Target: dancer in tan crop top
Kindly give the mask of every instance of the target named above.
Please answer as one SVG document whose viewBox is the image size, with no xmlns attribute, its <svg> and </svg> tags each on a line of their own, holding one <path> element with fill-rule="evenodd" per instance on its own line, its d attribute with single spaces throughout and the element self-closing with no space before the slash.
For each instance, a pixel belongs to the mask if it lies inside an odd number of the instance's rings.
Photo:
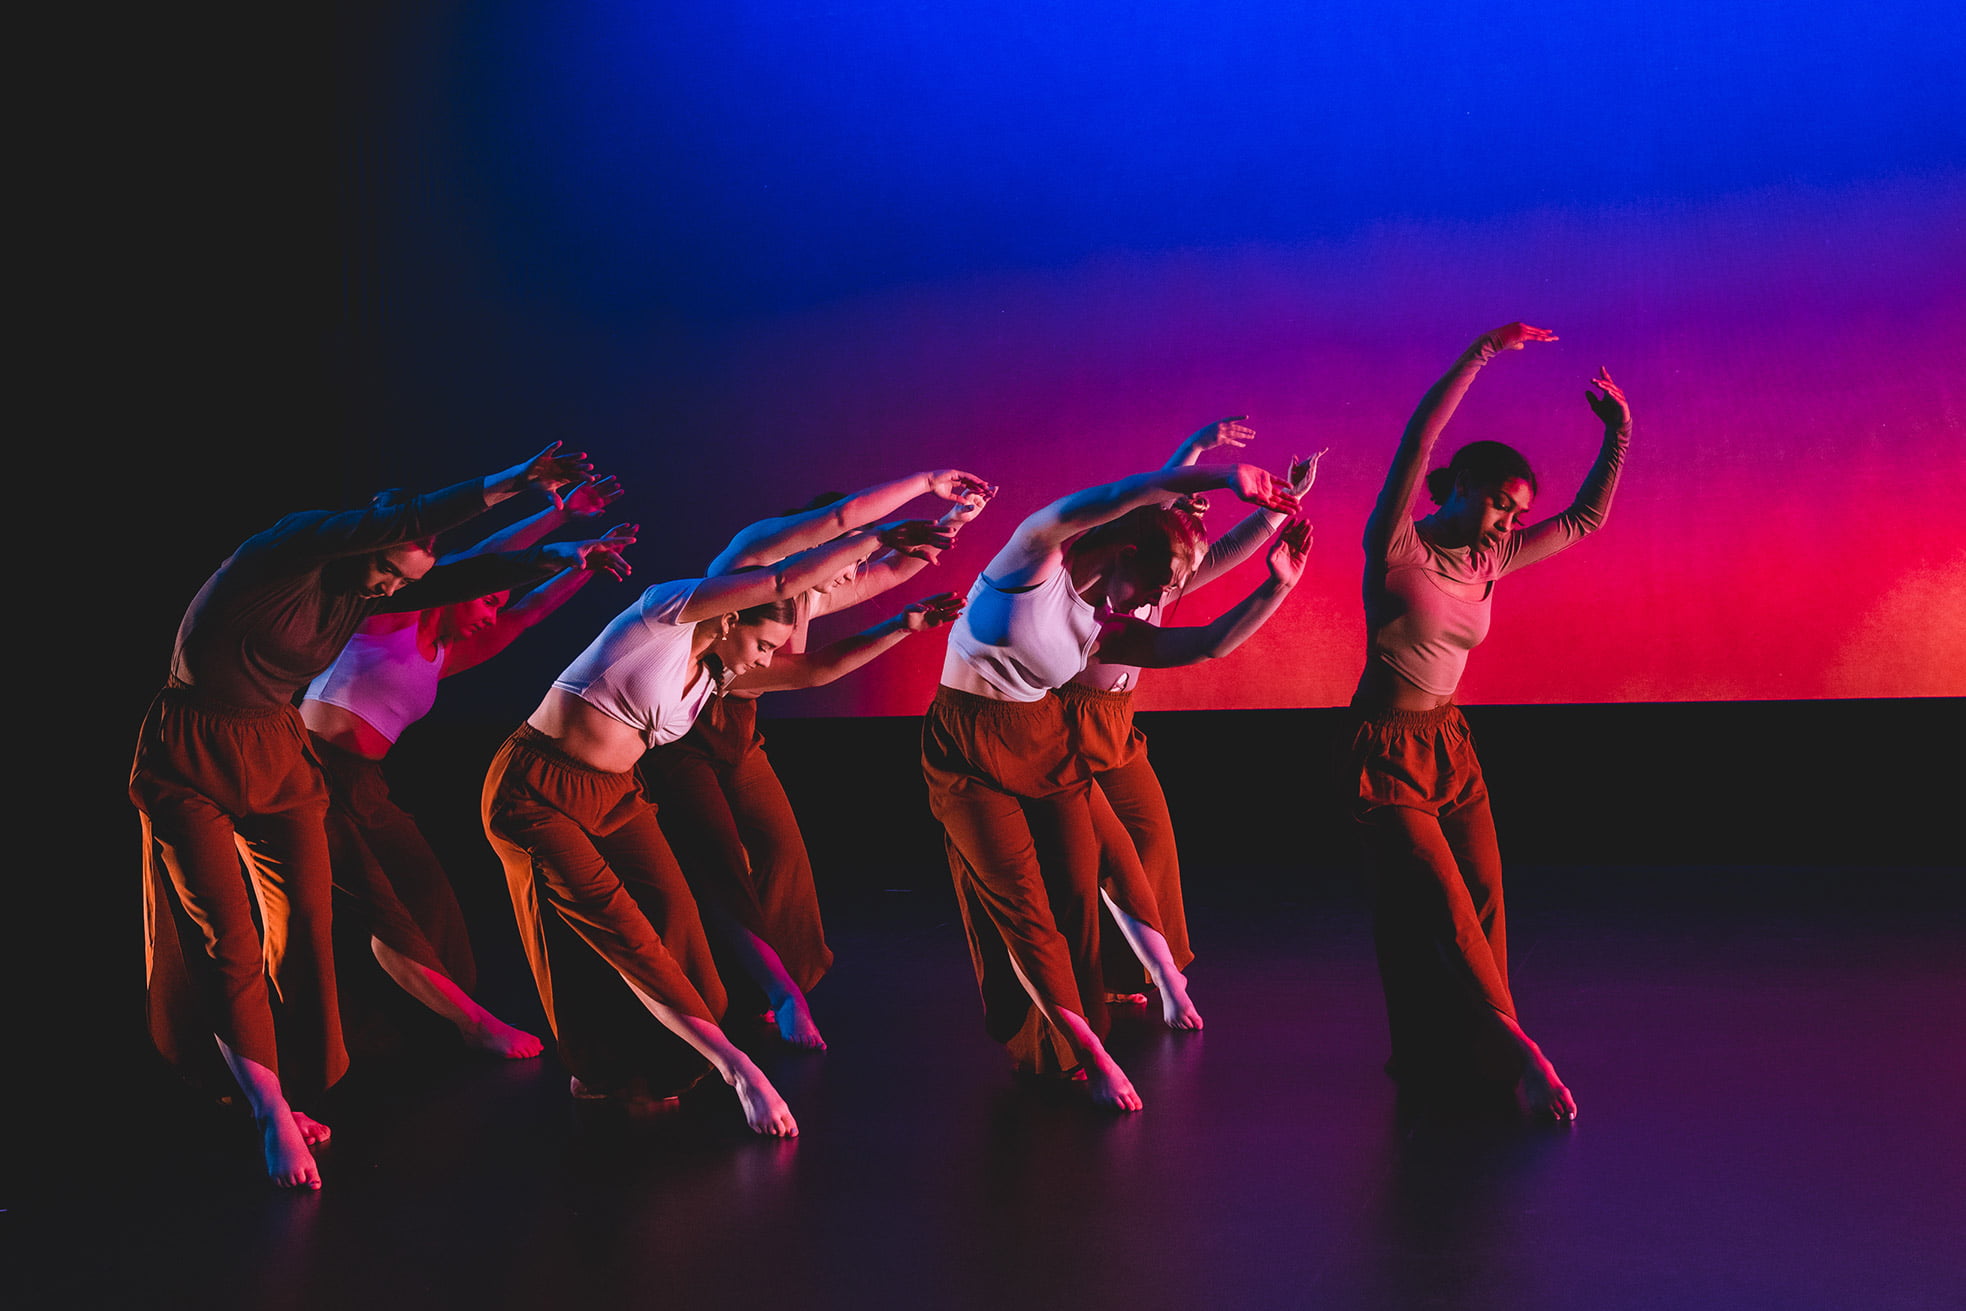
<svg viewBox="0 0 1966 1311">
<path fill-rule="evenodd" d="M 1570 546 L 1604 523 L 1631 432 L 1631 413 L 1619 386 L 1601 368 L 1586 396 L 1605 429 L 1600 453 L 1575 500 L 1563 513 L 1530 526 L 1524 521 L 1537 492 L 1534 474 L 1519 453 L 1498 442 L 1477 442 L 1461 449 L 1447 467 L 1426 472 L 1435 443 L 1479 369 L 1501 352 L 1556 339 L 1553 333 L 1516 322 L 1480 336 L 1423 398 L 1407 426 L 1364 538 L 1368 656 L 1353 702 L 1360 715 L 1345 782 L 1367 837 L 1374 875 L 1374 932 L 1394 1051 L 1388 1069 L 1405 1089 L 1462 1099 L 1488 1088 L 1518 1089 L 1531 1112 L 1571 1120 L 1577 1104 L 1548 1059 L 1519 1023 L 1509 984 L 1500 861 L 1487 792 L 1466 723 L 1452 699 L 1469 652 L 1486 636 L 1495 580 Z M 1410 509 L 1423 482 L 1440 509 L 1416 523 Z"/>
</svg>

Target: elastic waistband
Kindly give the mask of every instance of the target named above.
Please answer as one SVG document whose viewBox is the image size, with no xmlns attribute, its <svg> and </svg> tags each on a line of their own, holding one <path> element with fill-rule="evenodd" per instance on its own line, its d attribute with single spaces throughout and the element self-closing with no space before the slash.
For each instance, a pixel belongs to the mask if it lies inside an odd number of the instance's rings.
<svg viewBox="0 0 1966 1311">
<path fill-rule="evenodd" d="M 1057 707 L 1048 697 L 1031 702 L 1006 701 L 982 696 L 939 684 L 931 709 L 939 707 L 975 720 L 1002 723 L 1035 722 L 1057 715 Z"/>
<path fill-rule="evenodd" d="M 1133 689 L 1104 690 L 1090 687 L 1077 683 L 1067 683 L 1052 691 L 1063 701 L 1080 701 L 1101 706 L 1123 706 L 1129 704 L 1134 694 Z"/>
<path fill-rule="evenodd" d="M 232 705 L 207 699 L 201 696 L 193 685 L 171 682 L 161 689 L 156 698 L 158 702 L 180 709 L 193 711 L 216 717 L 243 720 L 263 720 L 292 716 L 298 719 L 298 712 L 293 706 L 285 704 L 244 706 Z"/>
<path fill-rule="evenodd" d="M 1430 710 L 1420 711 L 1405 711 L 1386 708 L 1378 709 L 1356 706 L 1352 707 L 1362 722 L 1378 726 L 1412 730 L 1425 730 L 1460 721 L 1463 717 L 1459 706 L 1451 702 Z"/>
<path fill-rule="evenodd" d="M 507 738 L 507 745 L 535 756 L 568 770 L 604 779 L 634 778 L 633 771 L 624 772 L 604 771 L 568 755 L 558 747 L 557 740 L 538 730 L 528 723 L 523 723 Z"/>
</svg>

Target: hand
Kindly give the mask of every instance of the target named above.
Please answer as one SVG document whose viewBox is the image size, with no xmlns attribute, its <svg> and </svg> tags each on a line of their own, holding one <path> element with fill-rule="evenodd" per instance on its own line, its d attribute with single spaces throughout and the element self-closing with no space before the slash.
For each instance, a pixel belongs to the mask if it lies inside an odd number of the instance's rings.
<svg viewBox="0 0 1966 1311">
<path fill-rule="evenodd" d="M 959 470 L 944 469 L 931 472 L 926 476 L 930 479 L 929 490 L 935 495 L 947 501 L 961 501 L 971 496 L 980 494 L 987 500 L 997 489 L 976 476 Z"/>
<path fill-rule="evenodd" d="M 528 485 L 538 487 L 550 497 L 556 510 L 565 508 L 558 488 L 580 481 L 592 471 L 585 452 L 560 455 L 561 442 L 555 441 L 523 464 L 515 466 L 486 480 L 485 490 L 490 498 L 501 499 L 513 495 Z"/>
<path fill-rule="evenodd" d="M 1308 520 L 1299 518 L 1291 520 L 1284 525 L 1270 551 L 1267 561 L 1272 578 L 1286 588 L 1294 587 L 1302 577 L 1311 548 L 1312 526 Z"/>
<path fill-rule="evenodd" d="M 590 477 L 559 498 L 559 508 L 569 516 L 579 518 L 595 517 L 603 513 L 611 502 L 623 495 L 624 490 L 615 475 L 602 478 Z"/>
<path fill-rule="evenodd" d="M 953 622 L 961 614 L 966 600 L 955 592 L 945 592 L 914 602 L 905 609 L 900 617 L 904 628 L 912 634 Z"/>
<path fill-rule="evenodd" d="M 1241 448 L 1254 438 L 1255 432 L 1246 422 L 1248 416 L 1231 416 L 1202 427 L 1188 437 L 1183 445 L 1196 454 L 1222 446 Z"/>
<path fill-rule="evenodd" d="M 1475 345 L 1486 357 L 1505 351 L 1521 350 L 1528 341 L 1542 342 L 1559 340 L 1553 331 L 1517 322 L 1505 325 L 1484 334 L 1476 339 Z"/>
<path fill-rule="evenodd" d="M 1242 500 L 1262 508 L 1294 515 L 1299 508 L 1297 497 L 1279 482 L 1275 476 L 1256 466 L 1246 465 L 1228 466 L 1226 486 Z"/>
<path fill-rule="evenodd" d="M 615 580 L 624 580 L 632 574 L 632 568 L 620 553 L 635 542 L 639 524 L 622 524 L 609 529 L 605 537 L 583 541 L 553 543 L 540 548 L 543 557 L 565 568 L 579 568 L 592 573 L 602 573 Z"/>
<path fill-rule="evenodd" d="M 1630 408 L 1622 389 L 1613 381 L 1605 368 L 1601 367 L 1589 384 L 1598 391 L 1587 390 L 1586 397 L 1592 409 L 1604 423 L 1607 430 L 1628 429 L 1632 423 Z"/>
<path fill-rule="evenodd" d="M 1293 457 L 1289 469 L 1289 486 L 1292 493 L 1301 499 L 1313 487 L 1322 456 L 1329 452 L 1327 447 L 1306 458 Z"/>
<path fill-rule="evenodd" d="M 998 490 L 997 485 L 989 485 L 981 490 L 968 493 L 942 515 L 938 522 L 953 529 L 958 529 L 981 513 Z"/>
<path fill-rule="evenodd" d="M 953 529 L 929 520 L 914 519 L 897 521 L 880 527 L 876 535 L 883 546 L 897 553 L 932 561 L 933 556 L 928 549 L 948 549 L 954 542 L 955 534 Z"/>
</svg>

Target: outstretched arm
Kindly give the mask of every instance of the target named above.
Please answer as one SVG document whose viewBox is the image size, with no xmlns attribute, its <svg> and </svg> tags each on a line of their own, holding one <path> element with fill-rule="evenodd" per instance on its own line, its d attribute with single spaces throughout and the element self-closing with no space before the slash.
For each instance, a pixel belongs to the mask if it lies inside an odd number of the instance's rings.
<svg viewBox="0 0 1966 1311">
<path fill-rule="evenodd" d="M 760 521 L 740 531 L 710 566 L 707 574 L 712 577 L 750 566 L 770 564 L 786 556 L 818 546 L 839 534 L 878 522 L 918 496 L 932 494 L 953 502 L 978 493 L 989 494 L 996 489 L 973 475 L 952 468 L 924 472 L 862 490 L 842 500 L 814 510 Z"/>
<path fill-rule="evenodd" d="M 489 628 L 449 644 L 440 677 L 448 677 L 484 662 L 510 645 L 517 637 L 562 606 L 598 575 L 620 580 L 626 579 L 633 571 L 619 552 L 626 543 L 633 541 L 640 525 L 624 524 L 612 529 L 603 541 L 617 544 L 585 552 L 580 562 L 563 569 L 513 603 L 502 608 Z"/>
<path fill-rule="evenodd" d="M 750 670 L 733 681 L 729 690 L 749 694 L 825 685 L 863 666 L 912 634 L 953 622 L 964 607 L 964 598 L 950 591 L 913 603 L 897 615 L 862 632 L 804 654 L 776 654 L 768 667 Z"/>
<path fill-rule="evenodd" d="M 1382 558 L 1396 528 L 1411 514 L 1412 505 L 1425 477 L 1434 446 L 1481 366 L 1503 351 L 1520 350 L 1528 341 L 1557 341 L 1554 332 L 1514 322 L 1479 336 L 1422 398 L 1404 430 L 1386 482 L 1366 525 L 1365 543 L 1368 559 Z"/>
<path fill-rule="evenodd" d="M 1604 426 L 1604 434 L 1598 455 L 1571 505 L 1558 515 L 1510 535 L 1503 572 L 1509 572 L 1552 555 L 1600 528 L 1607 518 L 1632 432 L 1632 415 L 1624 393 L 1602 367 L 1586 392 L 1587 401 Z"/>
<path fill-rule="evenodd" d="M 599 516 L 624 492 L 617 479 L 611 475 L 604 478 L 590 477 L 562 495 L 547 494 L 551 503 L 537 513 L 490 535 L 476 544 L 441 558 L 447 563 L 495 552 L 520 550 L 536 544 L 555 531 L 576 520 Z"/>
<path fill-rule="evenodd" d="M 629 567 L 618 553 L 636 539 L 624 526 L 612 530 L 603 538 L 543 545 L 523 551 L 490 554 L 434 567 L 419 580 L 374 603 L 376 613 L 424 610 L 472 599 L 499 591 L 528 586 L 563 569 L 592 566 L 625 578 Z"/>
<path fill-rule="evenodd" d="M 1195 465 L 1202 453 L 1221 446 L 1240 449 L 1255 437 L 1254 430 L 1247 423 L 1248 415 L 1229 417 L 1203 426 L 1182 441 L 1163 468 L 1171 470 Z"/>
<path fill-rule="evenodd" d="M 1272 510 L 1258 509 L 1212 543 L 1197 573 L 1184 590 L 1190 591 L 1214 581 L 1249 557 L 1287 519 L 1284 514 Z M 1293 456 L 1289 469 L 1290 490 L 1301 502 L 1314 484 L 1319 463 L 1326 450 L 1321 450 L 1304 460 Z"/>
<path fill-rule="evenodd" d="M 912 551 L 930 537 L 946 537 L 946 533 L 925 521 L 903 521 L 874 531 L 855 530 L 775 562 L 772 566 L 707 577 L 698 585 L 678 616 L 680 622 L 690 622 L 779 600 L 790 599 L 853 570 L 884 548 L 900 552 Z"/>
<path fill-rule="evenodd" d="M 924 544 L 906 553 L 887 550 L 880 551 L 858 570 L 852 582 L 815 594 L 812 615 L 838 612 L 876 596 L 907 580 L 930 564 L 939 564 L 941 554 L 949 547 L 935 544 Z M 950 546 L 962 527 L 981 513 L 993 493 L 993 489 L 972 494 L 951 506 L 935 523 L 950 534 Z"/>
<path fill-rule="evenodd" d="M 1156 470 L 1087 489 L 1061 499 L 1027 517 L 984 572 L 998 587 L 1019 587 L 1043 583 L 1061 562 L 1063 544 L 1076 534 L 1117 518 L 1138 506 L 1160 503 L 1180 495 L 1225 488 L 1249 503 L 1292 514 L 1297 506 L 1296 499 L 1276 477 L 1255 466 L 1237 464 Z"/>
<path fill-rule="evenodd" d="M 1298 518 L 1287 524 L 1269 553 L 1270 576 L 1245 599 L 1208 625 L 1184 628 L 1160 628 L 1129 617 L 1116 619 L 1102 630 L 1096 655 L 1104 662 L 1148 668 L 1168 668 L 1200 663 L 1230 653 L 1262 627 L 1301 578 L 1311 545 L 1311 524 Z"/>
</svg>

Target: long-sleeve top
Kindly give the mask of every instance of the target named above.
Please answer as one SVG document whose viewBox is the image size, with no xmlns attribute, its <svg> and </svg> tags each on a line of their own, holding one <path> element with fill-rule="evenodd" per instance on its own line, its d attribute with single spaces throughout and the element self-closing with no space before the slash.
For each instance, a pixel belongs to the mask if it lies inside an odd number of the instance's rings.
<svg viewBox="0 0 1966 1311">
<path fill-rule="evenodd" d="M 247 711 L 285 706 L 338 655 L 358 625 L 372 614 L 443 606 L 531 581 L 548 571 L 537 550 L 480 556 L 434 568 L 386 599 L 360 593 L 370 555 L 460 525 L 486 509 L 481 480 L 473 480 L 413 498 L 387 492 L 362 509 L 294 513 L 243 543 L 203 584 L 181 621 L 171 664 L 171 682 L 209 705 Z"/>
</svg>

